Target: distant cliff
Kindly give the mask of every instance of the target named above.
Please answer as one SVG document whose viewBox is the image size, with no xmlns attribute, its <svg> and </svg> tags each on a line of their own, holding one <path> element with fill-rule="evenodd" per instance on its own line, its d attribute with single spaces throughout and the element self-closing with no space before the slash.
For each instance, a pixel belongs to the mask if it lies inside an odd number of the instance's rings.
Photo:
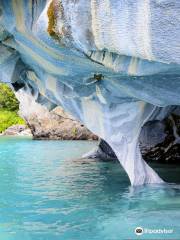
<svg viewBox="0 0 180 240">
<path fill-rule="evenodd" d="M 32 133 L 34 139 L 62 140 L 96 140 L 99 138 L 89 131 L 83 124 L 76 120 L 69 114 L 64 111 L 61 107 L 56 107 L 54 110 L 50 111 L 45 107 L 35 102 L 33 98 L 29 95 L 19 91 L 16 95 L 20 102 L 19 108 L 19 113 L 25 120 Z"/>
</svg>

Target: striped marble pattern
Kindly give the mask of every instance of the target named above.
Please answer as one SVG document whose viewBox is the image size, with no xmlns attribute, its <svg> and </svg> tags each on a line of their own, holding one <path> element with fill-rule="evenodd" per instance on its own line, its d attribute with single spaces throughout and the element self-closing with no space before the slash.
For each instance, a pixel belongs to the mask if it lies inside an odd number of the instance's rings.
<svg viewBox="0 0 180 240">
<path fill-rule="evenodd" d="M 34 96 L 35 100 L 51 108 L 60 105 L 81 121 L 92 131 L 108 142 L 114 150 L 120 161 L 130 178 L 131 184 L 135 185 L 147 183 L 158 183 L 163 182 L 157 175 L 143 160 L 140 154 L 138 143 L 139 132 L 144 123 L 150 119 L 161 119 L 171 112 L 171 105 L 180 105 L 180 47 L 179 43 L 180 37 L 180 20 L 179 16 L 180 2 L 173 0 L 118 0 L 79 0 L 75 1 L 63 0 L 28 0 L 0 0 L 0 81 L 11 83 L 15 90 L 23 87 L 23 90 Z M 53 6 L 56 38 L 49 35 L 48 30 L 49 23 L 48 12 L 52 2 Z"/>
</svg>

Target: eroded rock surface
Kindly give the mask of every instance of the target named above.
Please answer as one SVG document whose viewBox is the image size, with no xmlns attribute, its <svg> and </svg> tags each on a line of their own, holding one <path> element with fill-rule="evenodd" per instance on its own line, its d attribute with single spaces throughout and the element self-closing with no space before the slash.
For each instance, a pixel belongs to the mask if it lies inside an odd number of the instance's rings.
<svg viewBox="0 0 180 240">
<path fill-rule="evenodd" d="M 139 142 L 140 150 L 144 160 L 148 162 L 152 161 L 165 164 L 180 164 L 180 117 L 174 114 L 173 114 L 161 121 L 151 121 L 146 123 L 143 127 L 140 134 L 139 138 Z M 102 139 L 99 144 L 98 148 L 93 151 L 86 154 L 85 156 L 91 158 L 101 158 L 105 160 L 118 159 L 112 148 L 108 145 L 109 144 Z"/>
<path fill-rule="evenodd" d="M 131 184 L 135 185 L 147 183 L 162 183 L 161 179 L 144 161 L 140 152 L 138 141 L 142 126 L 148 121 L 155 120 L 162 120 L 170 115 L 175 109 L 174 105 L 180 105 L 180 50 L 179 46 L 180 32 L 180 20 L 179 16 L 180 2 L 175 0 L 116 1 L 90 0 L 71 1 L 67 0 L 39 1 L 28 1 L 0 0 L 0 69 L 0 79 L 13 85 L 15 90 L 24 87 L 24 91 L 28 92 L 34 96 L 37 101 L 51 108 L 60 105 L 110 145 L 130 178 Z"/>
<path fill-rule="evenodd" d="M 143 129 L 140 136 L 140 146 L 143 157 L 146 161 L 156 161 L 162 163 L 180 164 L 180 117 L 174 114 L 172 114 L 167 118 L 162 121 L 156 121 L 147 123 L 143 128 Z"/>
</svg>

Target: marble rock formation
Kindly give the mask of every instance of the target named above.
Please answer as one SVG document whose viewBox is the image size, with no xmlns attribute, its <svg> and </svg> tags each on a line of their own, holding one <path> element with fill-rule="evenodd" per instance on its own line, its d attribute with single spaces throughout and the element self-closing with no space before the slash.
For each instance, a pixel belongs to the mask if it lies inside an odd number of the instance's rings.
<svg viewBox="0 0 180 240">
<path fill-rule="evenodd" d="M 176 0 L 132 0 L 128 1 L 106 0 L 80 0 L 76 1 L 62 0 L 41 0 L 37 1 L 29 0 L 0 0 L 0 80 L 11 84 L 16 91 L 21 88 L 33 95 L 39 103 L 44 104 L 50 108 L 60 105 L 83 123 L 93 132 L 106 141 L 112 148 L 128 175 L 132 185 L 136 185 L 148 183 L 162 183 L 161 178 L 143 161 L 139 148 L 138 139 L 142 127 L 148 120 L 162 120 L 172 112 L 178 115 L 180 102 L 180 48 L 179 44 L 180 34 L 180 2 Z"/>
<path fill-rule="evenodd" d="M 176 115 L 172 114 L 161 121 L 156 120 L 147 122 L 142 128 L 139 138 L 139 142 L 140 150 L 144 160 L 148 162 L 153 162 L 167 164 L 180 164 L 180 117 Z M 102 138 L 97 148 L 84 155 L 83 157 L 94 158 L 102 159 L 106 161 L 113 160 L 117 159 L 116 155 L 113 150 Z"/>
</svg>

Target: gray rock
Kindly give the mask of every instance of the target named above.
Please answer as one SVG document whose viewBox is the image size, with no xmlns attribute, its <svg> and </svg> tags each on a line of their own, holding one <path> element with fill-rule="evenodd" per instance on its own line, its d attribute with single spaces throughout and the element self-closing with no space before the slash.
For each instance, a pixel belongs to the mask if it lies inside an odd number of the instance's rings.
<svg viewBox="0 0 180 240">
<path fill-rule="evenodd" d="M 34 139 L 62 140 L 96 140 L 99 138 L 89 131 L 83 124 L 76 120 L 69 114 L 64 111 L 61 107 L 57 107 L 50 112 L 46 107 L 42 106 L 36 102 L 33 97 L 20 91 L 16 95 L 20 103 L 20 109 L 19 113 L 25 120 L 28 126 L 31 130 Z"/>
<path fill-rule="evenodd" d="M 28 129 L 25 125 L 17 125 L 19 124 L 11 126 L 5 130 L 2 134 L 2 135 L 7 136 L 32 136 L 31 131 L 32 130 Z"/>
<path fill-rule="evenodd" d="M 46 115 L 39 117 L 35 113 L 34 115 L 30 115 L 26 120 L 27 124 L 31 130 L 34 139 L 65 140 L 95 140 L 99 139 L 92 133 L 82 124 L 79 122 L 75 120 L 69 115 L 63 111 L 59 106 L 58 108 L 57 108 Z"/>
</svg>

